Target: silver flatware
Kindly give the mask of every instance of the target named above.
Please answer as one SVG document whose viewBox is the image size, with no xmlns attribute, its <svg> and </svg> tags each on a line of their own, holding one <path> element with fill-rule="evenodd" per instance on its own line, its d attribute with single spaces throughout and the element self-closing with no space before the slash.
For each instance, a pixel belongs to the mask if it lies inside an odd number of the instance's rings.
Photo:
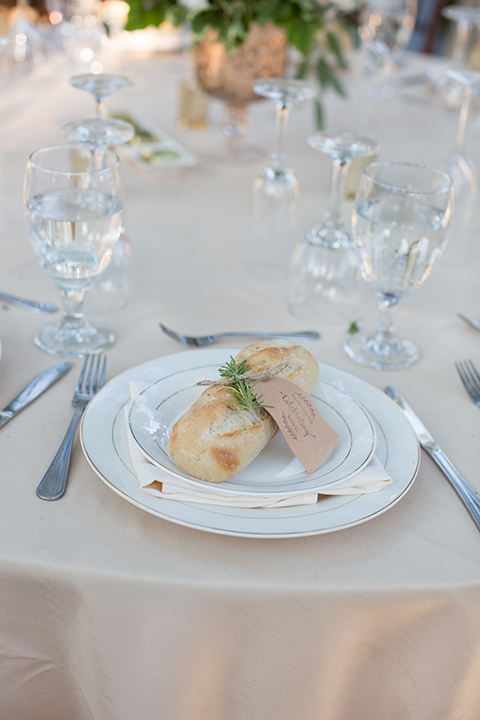
<svg viewBox="0 0 480 720">
<path fill-rule="evenodd" d="M 457 311 L 457 316 L 473 328 L 480 330 L 480 321 L 478 320 L 471 319 L 458 312 Z"/>
<path fill-rule="evenodd" d="M 61 377 L 62 377 L 72 364 L 71 362 L 61 362 L 45 370 L 39 374 L 23 388 L 19 394 L 0 412 L 0 429 L 5 425 L 23 409 L 27 406 L 47 389 Z"/>
<path fill-rule="evenodd" d="M 207 346 L 215 342 L 219 339 L 229 337 L 241 337 L 262 338 L 267 339 L 271 338 L 284 339 L 295 341 L 308 341 L 320 339 L 320 334 L 315 331 L 282 332 L 278 333 L 244 332 L 229 332 L 213 334 L 202 336 L 188 336 L 170 329 L 159 322 L 160 327 L 164 333 L 181 343 L 189 346 L 202 347 Z"/>
<path fill-rule="evenodd" d="M 393 386 L 386 386 L 385 393 L 394 400 L 404 413 L 410 422 L 419 442 L 421 446 L 438 466 L 441 470 L 455 491 L 467 510 L 476 526 L 480 531 L 480 499 L 476 492 L 471 488 L 445 454 L 440 448 L 415 412 L 407 402 Z"/>
<path fill-rule="evenodd" d="M 480 376 L 476 368 L 471 360 L 455 363 L 455 366 L 462 382 L 467 392 L 473 403 L 480 407 Z"/>
<path fill-rule="evenodd" d="M 106 356 L 87 354 L 79 378 L 72 401 L 75 411 L 64 438 L 54 458 L 37 488 L 36 493 L 40 499 L 52 501 L 61 498 L 65 492 L 70 464 L 73 442 L 77 426 L 84 411 L 91 398 L 102 388 L 105 382 L 106 366 Z"/>
<path fill-rule="evenodd" d="M 23 309 L 38 313 L 53 313 L 57 312 L 58 308 L 56 305 L 49 303 L 31 300 L 11 295 L 6 293 L 0 292 L 0 300 Z"/>
</svg>

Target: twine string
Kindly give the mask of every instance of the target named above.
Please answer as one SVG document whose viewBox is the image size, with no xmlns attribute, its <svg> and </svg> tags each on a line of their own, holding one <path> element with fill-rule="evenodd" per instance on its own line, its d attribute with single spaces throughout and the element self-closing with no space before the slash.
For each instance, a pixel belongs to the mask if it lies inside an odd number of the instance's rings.
<svg viewBox="0 0 480 720">
<path fill-rule="evenodd" d="M 213 385 L 226 386 L 233 384 L 239 380 L 246 381 L 249 383 L 255 383 L 262 380 L 267 380 L 277 376 L 289 365 L 288 361 L 284 361 L 271 368 L 250 374 L 243 374 L 236 377 L 228 378 L 219 378 L 215 380 L 203 380 L 196 383 L 199 386 L 209 386 Z"/>
</svg>

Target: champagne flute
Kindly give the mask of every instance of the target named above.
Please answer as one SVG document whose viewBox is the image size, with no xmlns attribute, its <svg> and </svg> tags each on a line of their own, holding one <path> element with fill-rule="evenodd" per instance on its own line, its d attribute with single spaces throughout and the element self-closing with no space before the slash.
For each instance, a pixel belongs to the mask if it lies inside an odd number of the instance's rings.
<svg viewBox="0 0 480 720">
<path fill-rule="evenodd" d="M 268 280 L 286 272 L 293 247 L 292 241 L 297 218 L 299 191 L 298 179 L 293 171 L 288 167 L 285 146 L 287 124 L 290 110 L 294 103 L 310 99 L 316 95 L 316 90 L 312 83 L 305 81 L 280 78 L 266 78 L 255 81 L 253 88 L 258 95 L 275 100 L 275 120 L 274 141 L 269 163 L 261 172 L 254 183 L 253 192 L 254 212 L 252 230 L 249 243 L 247 263 L 252 274 L 263 280 Z"/>
<path fill-rule="evenodd" d="M 84 298 L 93 279 L 101 274 L 107 267 L 121 232 L 123 208 L 120 192 L 119 161 L 115 153 L 107 150 L 103 155 L 103 164 L 100 169 L 93 163 L 94 155 L 81 146 L 72 144 L 39 149 L 30 156 L 27 166 L 24 187 L 24 204 L 29 234 L 35 253 L 46 272 L 57 284 L 62 298 L 63 312 L 61 322 L 47 324 L 34 338 L 35 345 L 51 354 L 74 357 L 81 356 L 88 352 L 100 352 L 113 343 L 116 337 L 109 331 L 96 328 L 85 319 L 83 311 Z"/>
<path fill-rule="evenodd" d="M 407 368 L 419 358 L 419 350 L 415 344 L 396 336 L 393 327 L 393 310 L 415 288 L 420 286 L 429 275 L 442 253 L 446 243 L 447 229 L 450 220 L 453 194 L 451 177 L 439 170 L 407 163 L 384 162 L 370 164 L 365 169 L 357 192 L 352 224 L 358 250 L 362 275 L 377 297 L 379 303 L 380 317 L 376 332 L 372 335 L 352 334 L 344 343 L 344 349 L 351 359 L 359 364 L 382 370 Z"/>
</svg>

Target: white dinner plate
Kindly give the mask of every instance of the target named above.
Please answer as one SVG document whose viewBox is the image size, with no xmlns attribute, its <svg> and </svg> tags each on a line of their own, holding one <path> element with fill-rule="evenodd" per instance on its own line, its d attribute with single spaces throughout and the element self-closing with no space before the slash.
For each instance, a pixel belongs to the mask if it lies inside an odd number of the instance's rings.
<svg viewBox="0 0 480 720">
<path fill-rule="evenodd" d="M 319 491 L 356 475 L 370 462 L 375 450 L 375 432 L 372 420 L 362 406 L 344 391 L 322 380 L 318 382 L 310 397 L 324 419 L 339 434 L 339 439 L 315 472 L 309 474 L 296 459 L 281 433 L 277 434 L 248 466 L 229 480 L 219 483 L 212 483 L 199 479 L 184 471 L 171 459 L 168 450 L 169 439 L 173 426 L 201 395 L 205 388 L 197 385 L 198 381 L 219 379 L 218 365 L 204 366 L 204 356 L 197 359 L 192 358 L 192 368 L 177 371 L 147 386 L 135 397 L 129 412 L 129 426 L 131 434 L 139 449 L 147 459 L 165 472 L 184 481 L 199 490 L 207 490 L 223 496 L 244 494 L 277 497 L 285 497 Z M 196 367 L 201 360 L 203 367 Z"/>
<path fill-rule="evenodd" d="M 260 538 L 283 538 L 315 535 L 344 529 L 368 521 L 389 509 L 409 490 L 417 474 L 420 458 L 418 443 L 409 422 L 395 403 L 381 391 L 351 374 L 320 363 L 320 378 L 327 382 L 341 381 L 345 390 L 366 408 L 375 425 L 377 442 L 375 453 L 392 479 L 392 483 L 380 491 L 352 496 L 323 496 L 316 504 L 282 508 L 237 508 L 176 501 L 150 495 L 142 490 L 134 473 L 129 455 L 125 408 L 130 401 L 129 382 L 140 382 L 147 385 L 180 370 L 191 368 L 193 362 L 198 367 L 220 366 L 239 350 L 223 348 L 188 350 L 153 360 L 126 371 L 109 382 L 93 399 L 84 413 L 80 433 L 83 450 L 91 467 L 108 486 L 127 501 L 152 514 L 175 523 L 205 531 L 227 535 Z"/>
</svg>

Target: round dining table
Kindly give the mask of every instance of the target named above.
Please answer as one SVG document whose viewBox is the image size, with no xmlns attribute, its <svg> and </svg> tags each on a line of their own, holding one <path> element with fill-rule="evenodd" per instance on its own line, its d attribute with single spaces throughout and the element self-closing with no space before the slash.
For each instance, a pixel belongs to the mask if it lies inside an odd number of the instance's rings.
<svg viewBox="0 0 480 720">
<path fill-rule="evenodd" d="M 375 509 L 325 523 L 299 524 L 291 535 L 278 519 L 256 523 L 254 509 L 235 525 L 215 525 L 215 508 L 203 514 L 197 505 L 126 492 L 121 483 L 125 466 L 113 459 L 106 474 L 84 450 L 81 427 L 75 439 L 66 494 L 55 503 L 38 499 L 35 490 L 61 442 L 73 412 L 71 401 L 82 363 L 75 358 L 72 369 L 0 431 L 1 480 L 0 525 L 0 718 L 19 720 L 477 720 L 480 716 L 480 533 L 438 467 L 410 440 L 418 461 L 397 495 L 381 503 L 371 495 Z M 454 363 L 470 358 L 480 366 L 480 333 L 460 320 L 456 312 L 480 319 L 480 218 L 477 212 L 466 230 L 453 223 L 446 249 L 430 277 L 396 309 L 396 329 L 421 347 L 421 359 L 408 370 L 380 371 L 354 364 L 342 350 L 349 323 L 330 323 L 328 315 L 307 323 L 288 313 L 283 278 L 262 282 L 249 273 L 245 260 L 250 229 L 252 183 L 267 160 L 273 138 L 274 106 L 268 99 L 250 104 L 250 143 L 263 150 L 251 160 L 233 161 L 218 157 L 223 102 L 211 98 L 205 129 L 179 127 L 180 85 L 193 77 L 188 52 L 146 56 L 112 57 L 107 70 L 130 76 L 134 87 L 111 97 L 110 111 L 129 114 L 161 129 L 184 148 L 192 162 L 143 165 L 120 147 L 130 288 L 129 304 L 115 312 L 100 314 L 86 296 L 90 318 L 113 329 L 117 339 L 107 353 L 107 389 L 116 415 L 129 380 L 154 381 L 161 368 L 184 367 L 248 345 L 249 340 L 220 339 L 212 348 L 189 349 L 163 333 L 158 323 L 192 335 L 228 331 L 318 330 L 321 337 L 304 345 L 320 363 L 320 378 L 341 381 L 373 414 L 388 400 L 383 389 L 392 384 L 410 403 L 468 483 L 480 493 L 480 409 L 467 397 Z M 6 82 L 0 108 L 0 138 L 3 145 L 0 291 L 59 304 L 59 293 L 34 256 L 24 220 L 22 185 L 28 154 L 40 147 L 66 142 L 58 130 L 65 121 L 94 115 L 93 97 L 67 84 L 73 69 L 63 63 L 25 79 Z M 447 109 L 429 79 L 444 60 L 406 53 L 399 69 L 394 97 L 387 102 L 372 99 L 354 66 L 345 75 L 346 99 L 329 92 L 322 98 L 327 129 L 361 132 L 380 143 L 379 159 L 439 166 L 453 150 L 459 109 Z M 320 221 L 328 203 L 331 159 L 308 146 L 307 137 L 316 130 L 313 104 L 310 100 L 292 108 L 287 135 L 288 158 L 299 179 L 301 201 L 292 247 Z M 3 408 L 34 375 L 59 361 L 36 347 L 32 338 L 46 318 L 0 302 L 0 403 Z M 373 293 L 366 285 L 354 318 L 361 329 L 374 328 L 377 310 Z M 97 453 L 109 453 L 117 441 L 109 413 L 96 419 Z M 480 129 L 475 118 L 469 129 L 468 150 L 480 168 Z M 406 461 L 398 451 L 389 468 L 394 479 Z M 348 197 L 342 205 L 348 225 L 353 201 Z M 395 445 L 395 426 L 388 438 Z"/>
</svg>

